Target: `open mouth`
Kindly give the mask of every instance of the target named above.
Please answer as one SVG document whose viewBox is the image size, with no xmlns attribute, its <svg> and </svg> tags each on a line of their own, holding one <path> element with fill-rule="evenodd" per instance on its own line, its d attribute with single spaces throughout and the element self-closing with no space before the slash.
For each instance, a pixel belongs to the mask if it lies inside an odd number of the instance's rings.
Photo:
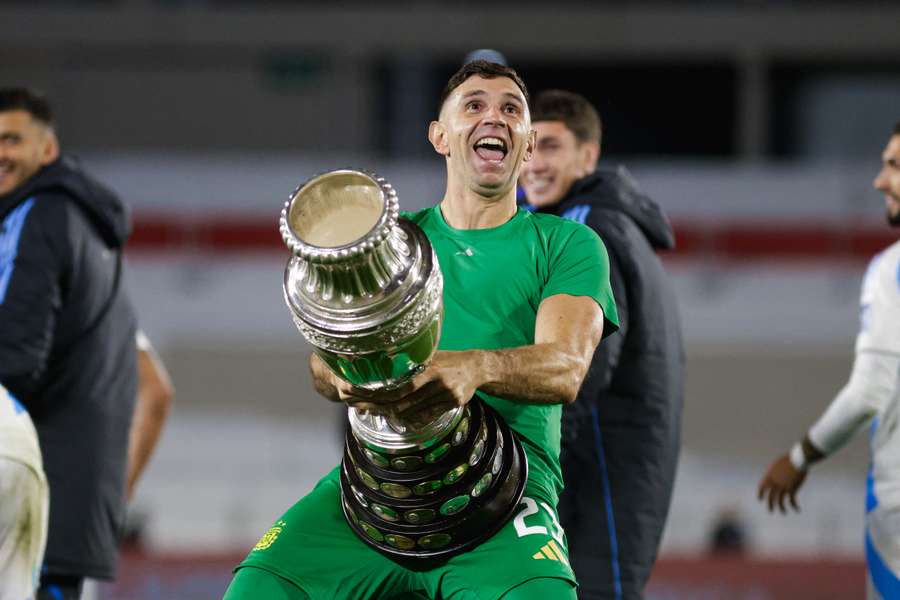
<svg viewBox="0 0 900 600">
<path fill-rule="evenodd" d="M 507 153 L 507 145 L 505 141 L 500 138 L 488 136 L 481 138 L 474 144 L 473 148 L 476 154 L 482 159 L 488 161 L 502 161 L 505 157 Z"/>
</svg>

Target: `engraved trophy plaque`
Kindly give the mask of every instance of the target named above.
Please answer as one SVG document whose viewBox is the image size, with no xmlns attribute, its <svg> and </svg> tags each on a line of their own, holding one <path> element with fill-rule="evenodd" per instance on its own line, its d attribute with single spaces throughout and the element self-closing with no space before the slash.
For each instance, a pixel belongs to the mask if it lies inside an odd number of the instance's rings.
<svg viewBox="0 0 900 600">
<path fill-rule="evenodd" d="M 361 170 L 341 169 L 315 176 L 296 189 L 282 209 L 280 231 L 292 254 L 284 273 L 284 297 L 297 327 L 331 371 L 356 386 L 373 390 L 399 388 L 424 369 L 437 346 L 441 329 L 443 280 L 436 255 L 422 229 L 400 215 L 396 191 L 382 178 Z M 469 403 L 413 423 L 352 408 L 348 409 L 349 425 L 341 468 L 342 509 L 349 525 L 364 542 L 392 558 L 413 567 L 428 565 L 466 550 L 489 538 L 508 520 L 520 500 L 527 478 L 527 463 L 523 448 L 503 419 L 476 396 Z"/>
</svg>

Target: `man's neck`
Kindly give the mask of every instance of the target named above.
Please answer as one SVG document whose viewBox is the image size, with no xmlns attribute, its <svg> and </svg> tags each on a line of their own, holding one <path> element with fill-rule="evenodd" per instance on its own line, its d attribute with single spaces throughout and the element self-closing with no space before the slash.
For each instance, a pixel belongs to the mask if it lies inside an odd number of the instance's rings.
<svg viewBox="0 0 900 600">
<path fill-rule="evenodd" d="M 517 213 L 516 196 L 515 187 L 500 195 L 492 197 L 483 196 L 473 191 L 453 186 L 449 186 L 440 205 L 441 212 L 446 223 L 456 229 L 483 229 L 497 227 L 509 221 Z"/>
</svg>

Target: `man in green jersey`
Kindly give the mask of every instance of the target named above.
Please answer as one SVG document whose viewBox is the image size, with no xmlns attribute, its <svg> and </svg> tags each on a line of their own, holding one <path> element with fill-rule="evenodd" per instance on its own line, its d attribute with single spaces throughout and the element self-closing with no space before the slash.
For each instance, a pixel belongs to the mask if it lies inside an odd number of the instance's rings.
<svg viewBox="0 0 900 600">
<path fill-rule="evenodd" d="M 617 329 L 617 315 L 609 284 L 608 260 L 604 246 L 595 233 L 580 223 L 517 209 L 515 185 L 523 162 L 530 159 L 534 144 L 525 85 L 511 68 L 478 60 L 466 65 L 449 80 L 442 96 L 438 120 L 430 124 L 428 136 L 437 153 L 446 158 L 447 184 L 441 204 L 406 216 L 422 227 L 435 249 L 444 278 L 444 319 L 439 348 L 426 370 L 400 391 L 375 393 L 355 388 L 334 375 L 314 354 L 310 362 L 317 390 L 327 398 L 361 408 L 413 418 L 418 413 L 465 404 L 476 394 L 498 411 L 522 442 L 528 459 L 528 480 L 522 501 L 512 520 L 487 541 L 431 570 L 416 571 L 403 567 L 360 541 L 344 520 L 340 505 L 339 473 L 337 467 L 275 523 L 237 569 L 225 600 L 377 599 L 514 600 L 575 599 L 575 579 L 568 562 L 565 538 L 554 511 L 562 484 L 559 463 L 561 405 L 574 401 L 599 339 Z"/>
</svg>

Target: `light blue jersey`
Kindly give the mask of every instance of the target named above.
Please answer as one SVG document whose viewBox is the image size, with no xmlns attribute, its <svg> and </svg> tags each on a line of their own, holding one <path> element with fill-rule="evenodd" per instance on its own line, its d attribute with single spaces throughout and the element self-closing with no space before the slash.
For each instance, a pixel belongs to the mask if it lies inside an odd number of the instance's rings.
<svg viewBox="0 0 900 600">
<path fill-rule="evenodd" d="M 900 597 L 900 368 L 900 258 L 900 242 L 896 242 L 873 260 L 864 280 L 861 301 L 862 323 L 856 346 L 857 353 L 871 353 L 882 357 L 893 365 L 893 381 L 886 382 L 892 389 L 887 404 L 881 407 L 873 424 L 871 437 L 872 465 L 868 488 L 865 544 L 869 585 L 869 600 L 886 600 Z"/>
</svg>

